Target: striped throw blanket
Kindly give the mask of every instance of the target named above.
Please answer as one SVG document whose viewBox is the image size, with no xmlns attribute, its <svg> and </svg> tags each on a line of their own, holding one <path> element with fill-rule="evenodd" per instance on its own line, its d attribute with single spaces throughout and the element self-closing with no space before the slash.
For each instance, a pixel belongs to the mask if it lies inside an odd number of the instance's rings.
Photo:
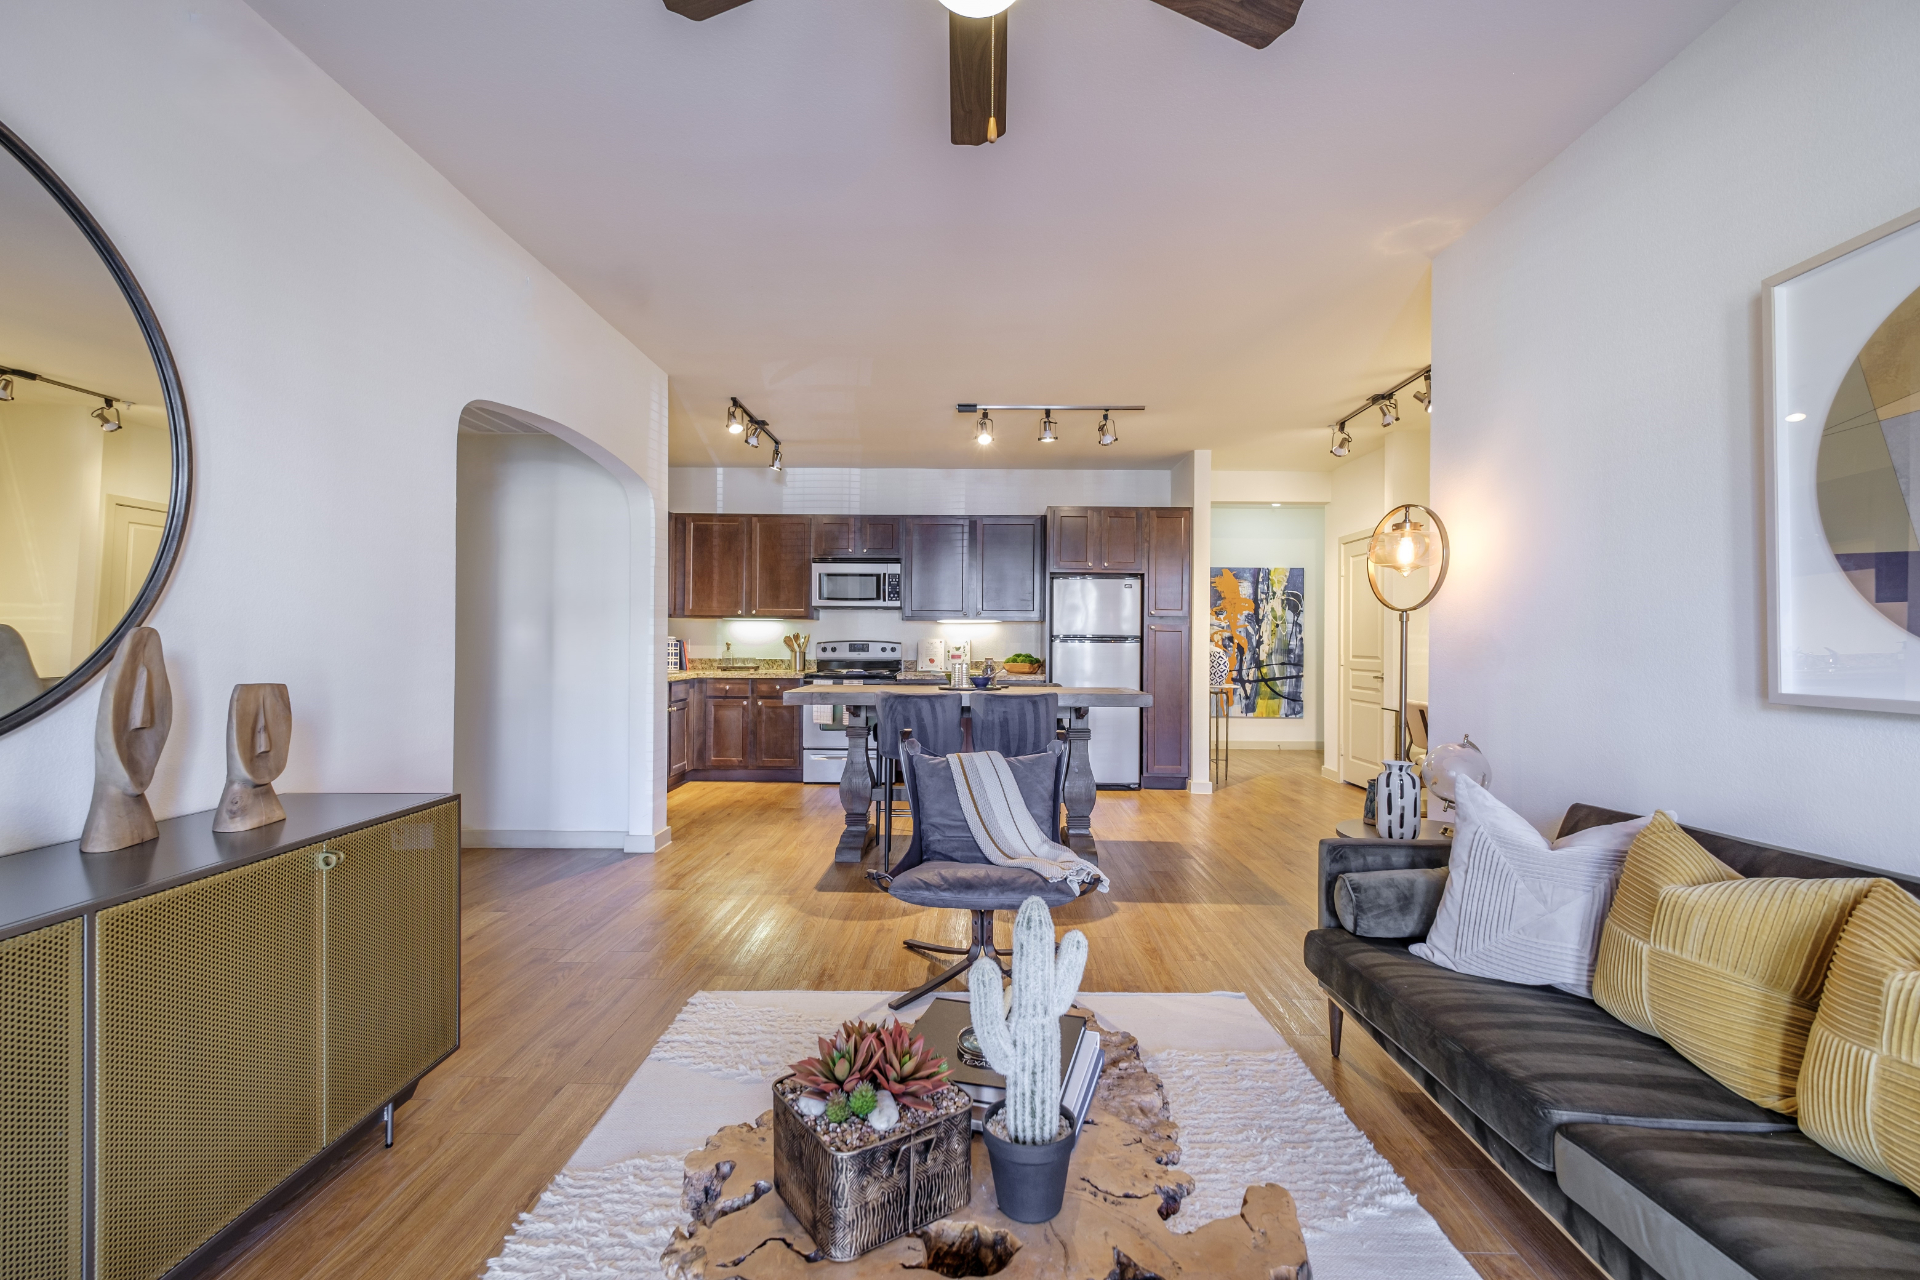
<svg viewBox="0 0 1920 1280">
<path fill-rule="evenodd" d="M 1093 883 L 1102 892 L 1109 891 L 1109 878 L 1097 867 L 1051 839 L 1039 829 L 1001 752 L 955 753 L 949 757 L 960 806 L 978 846 L 995 865 L 1020 867 L 1036 872 L 1051 883 L 1066 880 L 1077 888 Z"/>
</svg>

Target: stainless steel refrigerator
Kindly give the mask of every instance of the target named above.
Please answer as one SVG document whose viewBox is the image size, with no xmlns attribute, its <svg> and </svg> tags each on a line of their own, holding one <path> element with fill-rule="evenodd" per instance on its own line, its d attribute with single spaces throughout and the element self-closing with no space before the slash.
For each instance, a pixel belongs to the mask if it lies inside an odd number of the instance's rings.
<svg viewBox="0 0 1920 1280">
<path fill-rule="evenodd" d="M 1055 576 L 1051 583 L 1049 672 L 1053 681 L 1064 687 L 1113 687 L 1140 690 L 1142 671 L 1141 647 L 1143 579 L 1138 576 Z M 1097 785 L 1139 787 L 1141 772 L 1141 713 L 1139 708 L 1096 708 L 1089 711 L 1089 759 Z"/>
</svg>

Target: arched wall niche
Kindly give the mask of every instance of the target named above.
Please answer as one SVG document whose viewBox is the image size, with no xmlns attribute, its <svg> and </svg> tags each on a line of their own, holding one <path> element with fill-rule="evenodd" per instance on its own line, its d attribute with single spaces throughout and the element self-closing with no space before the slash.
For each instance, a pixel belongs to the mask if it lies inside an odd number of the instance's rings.
<svg viewBox="0 0 1920 1280">
<path fill-rule="evenodd" d="M 557 421 L 505 404 L 477 399 L 465 406 L 459 418 L 454 783 L 464 796 L 464 842 L 472 847 L 620 848 L 628 852 L 654 852 L 671 840 L 665 818 L 664 732 L 663 609 L 657 599 L 657 505 L 652 488 L 630 465 L 591 438 Z"/>
</svg>

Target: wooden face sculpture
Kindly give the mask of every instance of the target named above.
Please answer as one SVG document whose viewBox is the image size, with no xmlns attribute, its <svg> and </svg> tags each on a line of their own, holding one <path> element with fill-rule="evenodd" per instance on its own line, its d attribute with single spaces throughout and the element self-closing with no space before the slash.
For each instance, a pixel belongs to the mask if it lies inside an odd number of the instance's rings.
<svg viewBox="0 0 1920 1280">
<path fill-rule="evenodd" d="M 160 638 L 155 629 L 143 627 L 130 631 L 122 641 L 105 673 L 96 725 L 94 794 L 80 843 L 81 852 L 106 852 L 156 839 L 159 831 L 144 793 L 151 781 L 171 726 L 171 695 Z"/>
<path fill-rule="evenodd" d="M 287 765 L 291 734 L 291 709 L 287 686 L 280 684 L 243 684 L 234 686 L 230 701 L 226 743 L 228 780 L 214 819 L 214 831 L 244 831 L 285 819 L 285 811 L 271 785 Z"/>
</svg>

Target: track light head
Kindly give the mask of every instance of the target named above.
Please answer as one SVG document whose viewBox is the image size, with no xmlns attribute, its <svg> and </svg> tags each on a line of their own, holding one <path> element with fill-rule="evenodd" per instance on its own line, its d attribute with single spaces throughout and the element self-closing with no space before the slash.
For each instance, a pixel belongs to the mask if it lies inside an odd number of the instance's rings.
<svg viewBox="0 0 1920 1280">
<path fill-rule="evenodd" d="M 739 434 L 743 432 L 746 426 L 745 417 L 737 403 L 729 406 L 726 418 L 726 429 L 731 434 Z"/>
<path fill-rule="evenodd" d="M 1382 428 L 1389 428 L 1397 422 L 1399 417 L 1397 401 L 1390 396 L 1382 400 L 1379 406 L 1382 419 Z"/>
<path fill-rule="evenodd" d="M 1045 410 L 1043 416 L 1038 442 L 1044 444 L 1057 442 L 1056 425 L 1051 415 L 1051 410 Z"/>
<path fill-rule="evenodd" d="M 761 428 L 756 425 L 751 427 L 746 431 L 744 443 L 751 447 L 760 448 Z"/>
<path fill-rule="evenodd" d="M 783 472 L 782 454 L 780 446 L 776 444 L 771 458 L 770 469 L 776 472 Z"/>
<path fill-rule="evenodd" d="M 11 401 L 14 397 L 14 379 L 10 376 L 0 374 L 0 401 Z"/>
<path fill-rule="evenodd" d="M 1117 428 L 1113 424 L 1110 412 L 1103 412 L 1099 428 L 1099 433 L 1098 443 L 1102 446 L 1109 446 L 1118 442 Z"/>
<path fill-rule="evenodd" d="M 1344 423 L 1338 423 L 1331 426 L 1332 442 L 1329 453 L 1339 459 L 1348 456 L 1351 450 L 1352 438 L 1345 428 Z"/>
<path fill-rule="evenodd" d="M 90 415 L 98 421 L 105 432 L 117 432 L 123 427 L 120 411 L 111 399 L 107 399 L 100 408 L 93 410 Z"/>
<path fill-rule="evenodd" d="M 1429 375 L 1426 380 L 1423 388 L 1414 392 L 1414 397 L 1430 415 L 1432 411 L 1432 391 L 1431 376 Z"/>
<path fill-rule="evenodd" d="M 982 409 L 976 427 L 976 443 L 983 445 L 991 445 L 994 439 L 992 422 L 990 416 L 986 411 Z"/>
</svg>

